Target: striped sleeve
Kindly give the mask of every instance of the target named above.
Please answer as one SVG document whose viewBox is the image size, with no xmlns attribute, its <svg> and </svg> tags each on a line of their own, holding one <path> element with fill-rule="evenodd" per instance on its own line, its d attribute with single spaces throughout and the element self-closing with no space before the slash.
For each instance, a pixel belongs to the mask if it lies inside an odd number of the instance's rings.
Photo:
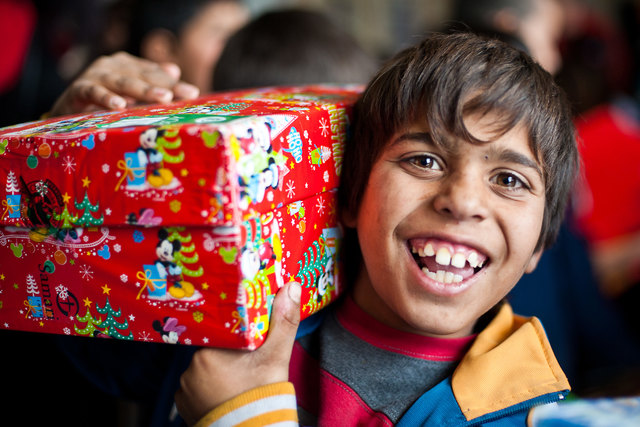
<svg viewBox="0 0 640 427">
<path fill-rule="evenodd" d="M 233 398 L 214 409 L 202 418 L 194 427 L 222 427 L 235 426 L 246 427 L 261 426 L 298 427 L 297 407 L 294 386 L 288 382 L 282 382 L 258 387 Z"/>
</svg>

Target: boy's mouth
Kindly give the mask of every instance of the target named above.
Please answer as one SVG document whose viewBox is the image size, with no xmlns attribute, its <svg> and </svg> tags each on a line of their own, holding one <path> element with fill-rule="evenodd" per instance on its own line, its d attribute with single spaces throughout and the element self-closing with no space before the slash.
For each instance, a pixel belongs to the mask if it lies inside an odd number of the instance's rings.
<svg viewBox="0 0 640 427">
<path fill-rule="evenodd" d="M 456 284 L 460 283 L 474 275 L 487 265 L 488 257 L 474 249 L 464 245 L 454 244 L 437 239 L 413 239 L 409 241 L 409 247 L 414 258 L 420 269 L 431 279 L 444 284 Z"/>
</svg>

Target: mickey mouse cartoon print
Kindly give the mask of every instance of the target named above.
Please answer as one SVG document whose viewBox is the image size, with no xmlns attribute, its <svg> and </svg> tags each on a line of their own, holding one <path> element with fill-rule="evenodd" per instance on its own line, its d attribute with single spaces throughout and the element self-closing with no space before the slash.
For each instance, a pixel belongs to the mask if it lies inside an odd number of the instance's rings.
<svg viewBox="0 0 640 427">
<path fill-rule="evenodd" d="M 239 184 L 243 189 L 241 192 L 241 200 L 240 204 L 241 208 L 246 209 L 250 201 L 254 203 L 258 203 L 263 201 L 267 189 L 270 188 L 274 189 L 278 188 L 279 182 L 279 171 L 274 159 L 269 157 L 268 166 L 258 173 L 251 176 L 247 183 L 239 176 Z"/>
<path fill-rule="evenodd" d="M 169 233 L 166 229 L 162 228 L 158 232 L 158 242 L 156 248 L 156 260 L 155 265 L 159 274 L 160 278 L 165 279 L 168 287 L 168 291 L 172 297 L 179 299 L 186 298 L 193 296 L 195 290 L 193 284 L 182 281 L 182 269 L 175 261 L 175 257 L 182 247 L 181 242 L 177 240 L 169 241 Z"/>
<path fill-rule="evenodd" d="M 139 137 L 140 146 L 137 151 L 140 165 L 147 168 L 147 180 L 152 187 L 158 188 L 170 184 L 174 177 L 173 173 L 168 169 L 163 167 L 163 154 L 157 150 L 157 139 L 163 136 L 164 131 L 156 128 L 149 128 L 142 133 Z"/>
<path fill-rule="evenodd" d="M 165 317 L 161 323 L 158 319 L 153 321 L 153 329 L 159 332 L 164 342 L 170 344 L 177 344 L 179 340 L 180 335 L 187 329 L 186 326 L 178 325 L 178 319 L 171 317 Z"/>
</svg>

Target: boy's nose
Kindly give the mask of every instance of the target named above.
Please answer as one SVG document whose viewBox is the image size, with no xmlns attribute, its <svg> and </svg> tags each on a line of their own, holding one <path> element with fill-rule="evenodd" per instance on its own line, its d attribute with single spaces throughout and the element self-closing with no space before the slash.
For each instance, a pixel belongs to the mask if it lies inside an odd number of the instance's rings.
<svg viewBox="0 0 640 427">
<path fill-rule="evenodd" d="M 434 208 L 440 213 L 459 221 L 466 220 L 471 220 L 480 221 L 486 218 L 488 213 L 488 200 L 486 192 L 486 188 L 481 178 L 466 172 L 461 172 L 449 176 L 443 179 L 443 184 L 440 189 L 434 200 Z"/>
</svg>

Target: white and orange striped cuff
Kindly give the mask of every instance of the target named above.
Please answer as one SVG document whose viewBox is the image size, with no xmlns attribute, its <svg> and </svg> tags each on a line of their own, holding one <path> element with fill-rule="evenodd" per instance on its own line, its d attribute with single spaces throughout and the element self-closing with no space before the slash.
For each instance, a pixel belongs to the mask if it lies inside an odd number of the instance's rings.
<svg viewBox="0 0 640 427">
<path fill-rule="evenodd" d="M 211 411 L 193 427 L 218 427 L 237 426 L 242 427 L 265 426 L 290 427 L 298 427 L 297 406 L 294 386 L 288 382 L 281 382 L 255 388 L 233 398 Z"/>
</svg>

